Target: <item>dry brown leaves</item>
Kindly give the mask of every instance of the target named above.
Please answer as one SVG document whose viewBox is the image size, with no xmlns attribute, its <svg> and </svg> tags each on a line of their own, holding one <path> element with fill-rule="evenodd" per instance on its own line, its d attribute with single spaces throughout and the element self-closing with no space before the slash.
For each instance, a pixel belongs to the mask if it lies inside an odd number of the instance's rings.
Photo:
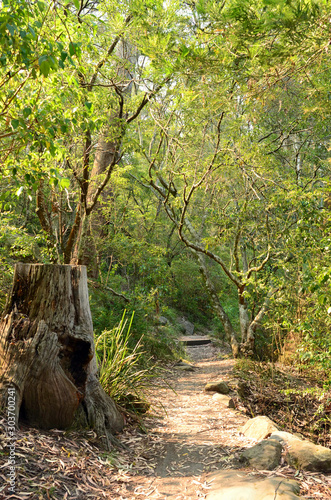
<svg viewBox="0 0 331 500">
<path fill-rule="evenodd" d="M 150 399 L 153 404 L 152 410 L 144 419 L 144 432 L 137 424 L 128 426 L 118 439 L 129 448 L 107 452 L 99 448 L 94 432 L 41 431 L 22 426 L 16 437 L 16 488 L 14 494 L 10 494 L 7 483 L 8 453 L 5 420 L 0 418 L 0 498 L 24 499 L 71 500 L 98 499 L 119 500 L 162 500 L 169 498 L 176 500 L 191 500 L 204 499 L 208 490 L 208 473 L 220 469 L 238 467 L 237 457 L 242 449 L 254 443 L 240 435 L 239 430 L 248 417 L 234 410 L 220 407 L 219 403 L 203 390 L 205 383 L 219 379 L 230 380 L 233 361 L 219 358 L 218 353 L 202 346 L 201 351 L 195 350 L 192 356 L 198 368 L 193 372 L 183 372 L 173 367 L 163 375 L 163 381 L 151 391 Z M 284 464 L 275 471 L 248 471 L 252 474 L 268 476 L 277 475 L 296 479 L 300 482 L 302 499 L 331 499 L 331 477 L 321 474 L 296 471 Z"/>
<path fill-rule="evenodd" d="M 331 476 L 318 473 L 303 471 L 299 471 L 287 465 L 279 467 L 273 471 L 261 471 L 251 472 L 250 475 L 254 475 L 266 477 L 272 477 L 274 476 L 297 480 L 300 484 L 300 498 L 331 500 Z"/>
<path fill-rule="evenodd" d="M 246 410 L 247 414 L 251 416 L 266 415 L 290 432 L 301 434 L 316 443 L 331 448 L 331 391 L 325 391 L 319 390 L 316 381 L 304 378 L 298 374 L 294 375 L 294 370 L 291 366 L 287 373 L 284 367 L 273 366 L 270 364 L 249 363 L 236 371 L 237 376 L 245 386 L 240 402 Z"/>
<path fill-rule="evenodd" d="M 0 498 L 36 499 L 80 499 L 124 499 L 123 493 L 126 493 L 126 483 L 132 481 L 131 470 L 133 466 L 132 458 L 123 454 L 106 453 L 96 445 L 96 435 L 92 432 L 68 432 L 56 430 L 45 431 L 29 428 L 22 428 L 17 432 L 15 449 L 16 469 L 15 494 L 9 491 L 7 482 L 8 454 L 5 421 L 1 418 L 0 423 L 1 434 L 0 449 L 0 484 L 7 485 L 0 488 Z"/>
</svg>

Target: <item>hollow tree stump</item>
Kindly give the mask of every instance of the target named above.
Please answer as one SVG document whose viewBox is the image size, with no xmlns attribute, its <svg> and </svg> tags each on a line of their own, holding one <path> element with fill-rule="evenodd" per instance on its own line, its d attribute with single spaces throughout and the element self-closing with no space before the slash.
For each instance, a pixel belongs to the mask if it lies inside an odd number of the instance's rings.
<svg viewBox="0 0 331 500">
<path fill-rule="evenodd" d="M 15 267 L 12 291 L 8 299 L 0 325 L 0 408 L 6 408 L 8 396 L 8 388 L 16 388 L 16 424 L 20 418 L 35 426 L 45 429 L 56 428 L 62 429 L 70 427 L 74 422 L 94 428 L 106 447 L 110 448 L 114 433 L 123 429 L 123 418 L 110 397 L 103 391 L 97 376 L 97 366 L 94 347 L 92 319 L 89 305 L 86 270 L 85 266 L 27 264 L 18 263 Z"/>
</svg>

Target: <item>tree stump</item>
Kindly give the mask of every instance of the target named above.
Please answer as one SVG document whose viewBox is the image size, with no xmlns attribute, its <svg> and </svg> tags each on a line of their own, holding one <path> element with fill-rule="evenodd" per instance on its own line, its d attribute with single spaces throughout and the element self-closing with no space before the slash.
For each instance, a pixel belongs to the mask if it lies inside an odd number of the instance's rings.
<svg viewBox="0 0 331 500">
<path fill-rule="evenodd" d="M 88 295 L 86 266 L 26 264 L 19 263 L 15 267 L 12 291 L 8 299 L 0 325 L 0 408 L 6 408 L 10 389 L 15 389 L 16 425 L 21 418 L 33 426 L 45 429 L 55 428 L 64 429 L 76 424 L 89 426 L 94 429 L 106 448 L 110 449 L 114 433 L 123 430 L 123 418 L 112 399 L 103 391 L 98 379 L 93 334 L 93 328 Z"/>
</svg>

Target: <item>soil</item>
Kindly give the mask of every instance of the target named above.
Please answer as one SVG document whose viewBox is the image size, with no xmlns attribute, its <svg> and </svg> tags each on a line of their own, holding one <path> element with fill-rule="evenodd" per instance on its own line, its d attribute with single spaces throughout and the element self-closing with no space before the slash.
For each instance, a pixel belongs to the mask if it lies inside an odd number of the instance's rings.
<svg viewBox="0 0 331 500">
<path fill-rule="evenodd" d="M 166 379 L 170 386 L 157 387 L 150 395 L 154 410 L 154 415 L 149 416 L 146 421 L 149 432 L 145 448 L 149 448 L 148 457 L 148 465 L 154 464 L 153 469 L 148 468 L 137 476 L 130 498 L 138 498 L 185 500 L 204 498 L 208 488 L 207 477 L 208 473 L 225 467 L 235 459 L 237 453 L 249 445 L 252 441 L 240 435 L 238 430 L 249 418 L 233 409 L 222 407 L 218 401 L 213 398 L 211 393 L 204 392 L 205 384 L 221 379 L 225 381 L 229 379 L 234 362 L 226 352 L 222 353 L 211 344 L 193 347 L 186 346 L 187 356 L 194 364 L 193 371 L 187 371 L 181 366 L 175 367 L 166 373 Z"/>
</svg>

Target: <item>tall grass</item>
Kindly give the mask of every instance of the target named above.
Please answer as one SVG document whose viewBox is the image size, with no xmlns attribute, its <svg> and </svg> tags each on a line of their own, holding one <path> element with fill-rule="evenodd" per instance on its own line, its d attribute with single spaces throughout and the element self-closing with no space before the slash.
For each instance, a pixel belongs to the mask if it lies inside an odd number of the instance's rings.
<svg viewBox="0 0 331 500">
<path fill-rule="evenodd" d="M 143 349 L 142 342 L 142 336 L 138 341 L 133 348 L 130 348 L 130 341 L 131 337 L 130 333 L 134 315 L 133 312 L 129 322 L 127 317 L 125 310 L 119 325 L 110 330 L 104 330 L 101 335 L 95 339 L 96 354 L 99 367 L 99 371 L 100 381 L 105 391 L 120 405 L 139 413 L 148 410 L 148 405 L 142 389 L 148 385 L 148 380 L 153 374 L 150 368 L 144 368 L 141 366 L 146 365 L 146 353 Z"/>
</svg>

